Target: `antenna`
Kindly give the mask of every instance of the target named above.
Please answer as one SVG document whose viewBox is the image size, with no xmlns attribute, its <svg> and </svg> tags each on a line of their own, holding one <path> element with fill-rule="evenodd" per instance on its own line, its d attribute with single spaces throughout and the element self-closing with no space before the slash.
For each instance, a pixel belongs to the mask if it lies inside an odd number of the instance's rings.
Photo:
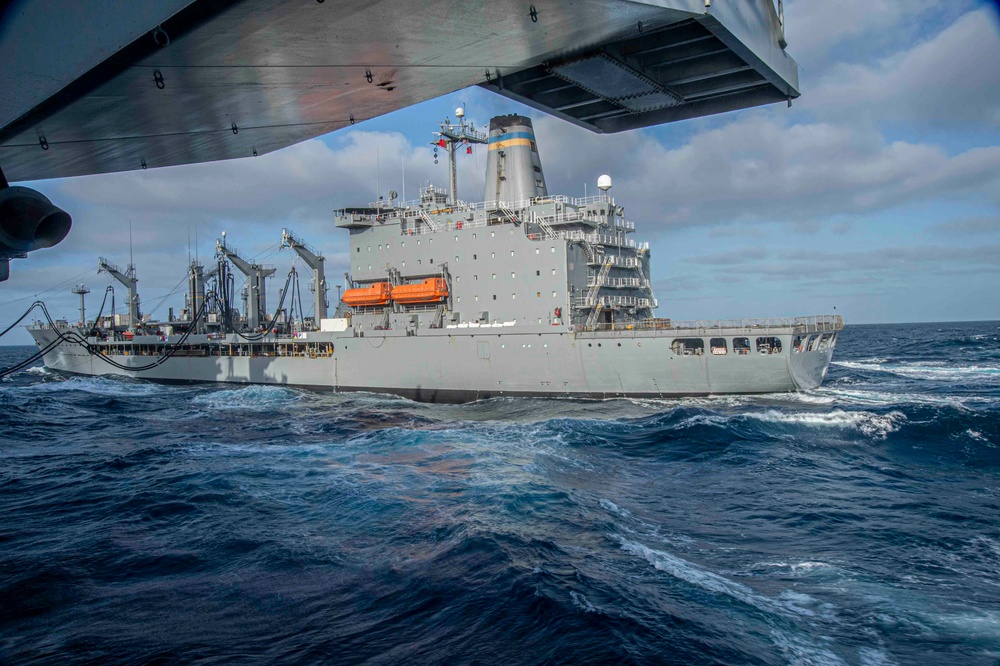
<svg viewBox="0 0 1000 666">
<path fill-rule="evenodd" d="M 134 267 L 133 249 L 132 230 L 132 222 L 130 218 L 129 223 L 129 232 L 130 254 L 130 267 Z"/>
<path fill-rule="evenodd" d="M 376 208 L 379 208 L 380 190 L 380 158 L 379 147 L 380 146 L 376 145 L 376 189 L 375 200 Z"/>
</svg>

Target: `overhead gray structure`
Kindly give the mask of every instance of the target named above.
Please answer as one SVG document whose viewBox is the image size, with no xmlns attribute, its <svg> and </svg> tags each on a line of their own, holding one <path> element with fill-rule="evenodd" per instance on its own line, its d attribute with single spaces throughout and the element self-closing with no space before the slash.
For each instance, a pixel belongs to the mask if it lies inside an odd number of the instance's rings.
<svg viewBox="0 0 1000 666">
<path fill-rule="evenodd" d="M 311 289 L 314 294 L 314 325 L 319 328 L 321 320 L 327 318 L 327 288 L 324 269 L 325 258 L 320 252 L 297 237 L 294 233 L 287 229 L 283 229 L 281 247 L 287 247 L 293 249 L 296 253 L 309 267 L 312 271 Z"/>
<path fill-rule="evenodd" d="M 797 65 L 785 52 L 780 6 L 769 0 L 390 0 L 366 3 L 349 0 L 278 2 L 271 0 L 162 0 L 156 3 L 109 3 L 104 0 L 19 0 L 0 10 L 0 164 L 10 182 L 140 169 L 258 155 L 475 84 L 598 132 L 614 132 L 797 98 Z"/>
</svg>

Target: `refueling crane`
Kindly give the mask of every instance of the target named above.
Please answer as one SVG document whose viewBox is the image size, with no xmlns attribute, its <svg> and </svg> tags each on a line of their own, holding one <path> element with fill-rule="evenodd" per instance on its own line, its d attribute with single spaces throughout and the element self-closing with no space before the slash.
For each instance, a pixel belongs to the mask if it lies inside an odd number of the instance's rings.
<svg viewBox="0 0 1000 666">
<path fill-rule="evenodd" d="M 221 241 L 217 239 L 217 255 L 226 258 L 241 272 L 247 277 L 248 296 L 247 301 L 247 326 L 252 330 L 256 330 L 261 326 L 263 318 L 266 314 L 266 278 L 273 276 L 277 270 L 273 267 L 260 265 L 253 262 L 235 249 L 226 245 L 225 232 L 223 232 Z"/>
<path fill-rule="evenodd" d="M 311 289 L 314 293 L 314 328 L 319 329 L 321 320 L 327 318 L 327 309 L 328 305 L 326 296 L 328 288 L 325 281 L 324 265 L 325 259 L 322 254 L 301 240 L 290 230 L 282 229 L 281 248 L 288 247 L 294 250 L 301 259 L 309 266 L 313 273 Z"/>
<path fill-rule="evenodd" d="M 129 323 L 128 330 L 134 333 L 141 322 L 140 307 L 140 302 L 137 290 L 137 278 L 134 264 L 130 263 L 124 271 L 104 258 L 100 256 L 98 268 L 99 272 L 106 272 L 128 289 L 128 301 Z"/>
</svg>

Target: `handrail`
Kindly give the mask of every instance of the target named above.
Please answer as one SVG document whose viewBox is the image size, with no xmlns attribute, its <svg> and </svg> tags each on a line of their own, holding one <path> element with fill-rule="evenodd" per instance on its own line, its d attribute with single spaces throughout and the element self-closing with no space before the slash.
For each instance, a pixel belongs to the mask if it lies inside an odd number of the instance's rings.
<svg viewBox="0 0 1000 666">
<path fill-rule="evenodd" d="M 685 334 L 706 335 L 715 332 L 729 334 L 735 332 L 751 335 L 766 334 L 775 329 L 792 329 L 792 333 L 836 332 L 842 330 L 844 325 L 842 315 L 813 315 L 796 317 L 735 319 L 725 320 L 675 320 L 658 318 L 611 324 L 602 323 L 586 328 L 590 332 L 611 331 L 618 333 L 626 333 L 636 331 L 668 331 L 667 335 Z"/>
</svg>

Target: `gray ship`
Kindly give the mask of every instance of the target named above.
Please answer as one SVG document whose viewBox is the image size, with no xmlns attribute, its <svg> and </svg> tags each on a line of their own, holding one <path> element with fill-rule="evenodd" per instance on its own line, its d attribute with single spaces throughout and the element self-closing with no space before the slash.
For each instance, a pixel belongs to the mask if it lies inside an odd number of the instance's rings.
<svg viewBox="0 0 1000 666">
<path fill-rule="evenodd" d="M 843 322 L 837 315 L 768 319 L 681 321 L 655 317 L 648 244 L 634 239 L 635 228 L 610 195 L 611 179 L 602 175 L 597 196 L 577 198 L 549 194 L 530 118 L 515 115 L 492 118 L 488 133 L 477 130 L 458 109 L 456 122 L 443 122 L 435 143 L 449 158 L 450 188 L 423 187 L 417 201 L 397 203 L 395 193 L 366 207 L 337 211 L 333 224 L 349 233 L 350 271 L 334 315 L 327 316 L 327 287 L 322 254 L 285 229 L 282 244 L 294 250 L 311 271 L 312 316 L 304 316 L 294 268 L 285 283 L 278 308 L 268 314 L 265 282 L 276 270 L 253 262 L 219 239 L 216 266 L 190 265 L 187 303 L 178 316 L 156 323 L 141 315 L 134 265 L 123 270 L 102 259 L 100 265 L 128 290 L 128 315 L 96 317 L 91 323 L 73 326 L 64 321 L 37 322 L 28 327 L 51 370 L 86 375 L 114 374 L 170 382 L 218 382 L 268 384 L 395 394 L 421 401 L 459 402 L 503 396 L 642 397 L 647 398 L 792 391 L 815 388 L 824 380 Z M 468 203 L 457 199 L 455 152 L 487 145 L 486 202 Z M 234 270 L 247 277 L 241 298 L 234 293 Z M 86 321 L 81 294 L 81 323 Z"/>
</svg>

